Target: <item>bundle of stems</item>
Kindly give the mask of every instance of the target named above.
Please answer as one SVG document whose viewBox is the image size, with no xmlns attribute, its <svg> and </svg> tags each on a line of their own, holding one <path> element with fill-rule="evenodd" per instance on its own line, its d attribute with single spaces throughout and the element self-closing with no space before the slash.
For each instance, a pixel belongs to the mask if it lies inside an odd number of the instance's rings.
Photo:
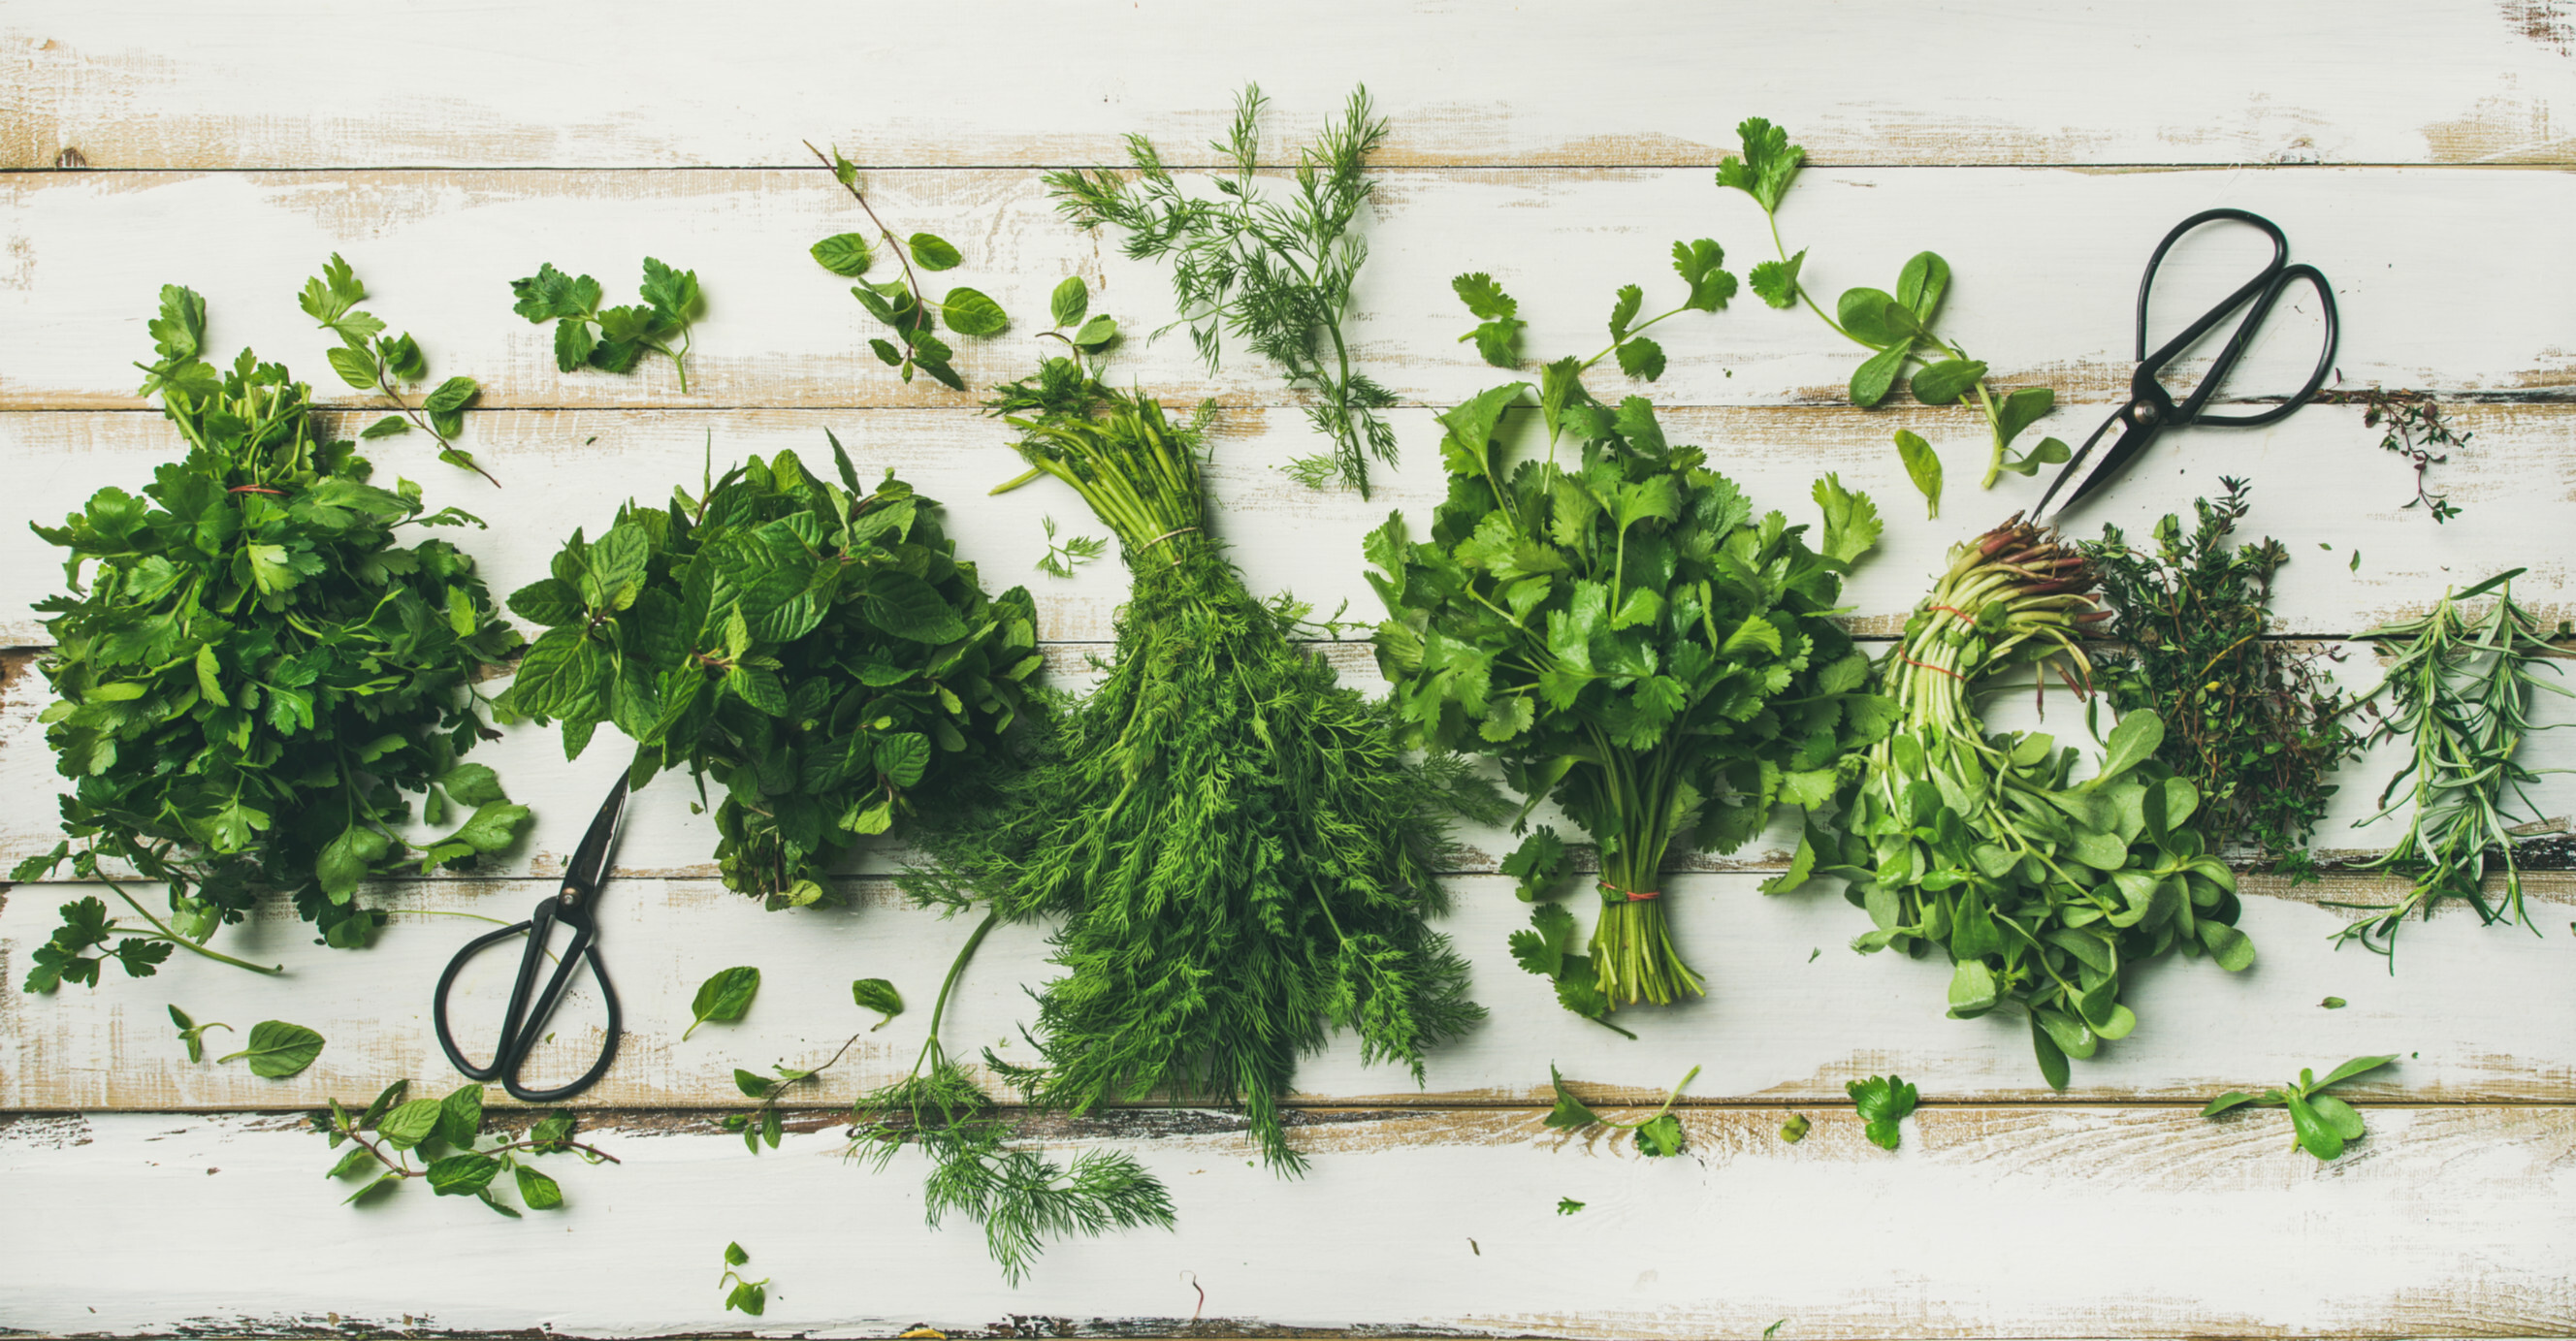
<svg viewBox="0 0 2576 1341">
<path fill-rule="evenodd" d="M 1080 1115 L 1098 1106 L 1162 1095 L 1175 1103 L 1240 1103 L 1268 1162 L 1287 1174 L 1303 1168 L 1281 1110 L 1299 1054 L 1320 1049 L 1338 1027 L 1359 1033 L 1364 1059 L 1406 1062 L 1420 1079 L 1424 1050 L 1482 1017 L 1467 995 L 1467 966 L 1425 921 L 1444 907 L 1435 872 L 1445 776 L 1406 764 L 1389 711 L 1338 685 L 1332 667 L 1295 646 L 1296 607 L 1257 600 L 1205 528 L 1197 424 L 1176 422 L 1153 400 L 1105 387 L 1076 358 L 1050 359 L 1037 377 L 1003 388 L 991 408 L 1009 418 L 1032 469 L 1004 490 L 1050 475 L 1076 490 L 1118 537 L 1136 582 L 1099 689 L 1049 715 L 1028 768 L 1005 783 L 991 812 L 927 840 L 939 867 L 907 877 L 916 899 L 953 905 L 980 901 L 1010 920 L 1061 916 L 1053 961 L 1066 972 L 1040 990 L 1033 1035 L 1044 1065 L 1010 1072 L 1034 1105 Z"/>
<path fill-rule="evenodd" d="M 2394 658 L 2369 700 L 2387 700 L 2377 737 L 2408 741 L 2410 756 L 2379 797 L 2382 808 L 2363 825 L 2413 807 L 2407 829 L 2396 845 L 2365 868 L 2411 875 L 2410 889 L 2389 904 L 2328 904 L 2369 913 L 2334 936 L 2392 957 L 2397 929 L 2410 913 L 2427 918 L 2446 900 L 2466 901 L 2488 925 L 2508 918 L 2532 929 L 2514 847 L 2518 834 L 2542 816 L 2526 790 L 2540 775 L 2515 759 L 2532 725 L 2536 690 L 2571 696 L 2565 687 L 2539 679 L 2539 670 L 2559 671 L 2540 620 L 2513 600 L 2509 583 L 2524 570 L 2516 568 L 2456 594 L 2447 594 L 2425 618 L 2379 626 L 2359 636 L 2387 648 Z M 2491 858 L 2502 867 L 2501 897 L 2492 902 L 2484 886 Z M 2497 599 L 2483 614 L 2471 615 L 2463 606 L 2492 590 Z"/>
</svg>

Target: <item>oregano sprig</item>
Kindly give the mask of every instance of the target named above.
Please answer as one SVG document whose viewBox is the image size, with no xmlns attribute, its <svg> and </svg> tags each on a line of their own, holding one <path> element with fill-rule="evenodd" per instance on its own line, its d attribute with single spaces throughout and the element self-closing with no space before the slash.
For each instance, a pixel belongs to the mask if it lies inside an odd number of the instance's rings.
<svg viewBox="0 0 2576 1341">
<path fill-rule="evenodd" d="M 384 321 L 354 306 L 368 296 L 364 285 L 341 255 L 334 253 L 320 276 L 309 278 L 298 298 L 303 310 L 344 342 L 327 353 L 330 364 L 350 387 L 382 396 L 398 413 L 383 417 L 359 433 L 363 441 L 405 434 L 417 427 L 437 441 L 441 461 L 478 473 L 497 487 L 499 482 L 453 442 L 465 425 L 463 412 L 480 394 L 479 384 L 471 377 L 450 376 L 414 406 L 400 388 L 428 379 L 427 357 L 409 332 L 388 340 Z"/>
<path fill-rule="evenodd" d="M 575 1115 L 560 1109 L 535 1122 L 523 1136 L 482 1145 L 486 1123 L 483 1085 L 466 1085 L 442 1098 L 406 1100 L 409 1081 L 400 1079 L 387 1087 L 361 1114 L 352 1115 L 336 1098 L 309 1118 L 311 1129 L 328 1137 L 331 1148 L 350 1147 L 325 1177 L 371 1176 L 345 1200 L 353 1204 L 415 1180 L 424 1180 L 436 1196 L 471 1196 L 505 1218 L 520 1218 L 521 1210 L 500 1199 L 493 1185 L 500 1174 L 509 1171 L 526 1209 L 560 1209 L 564 1200 L 558 1181 L 529 1162 L 537 1156 L 571 1152 L 589 1164 L 621 1162 L 607 1152 L 574 1139 Z"/>
<path fill-rule="evenodd" d="M 1872 352 L 1852 374 L 1847 392 L 1852 403 L 1867 408 L 1879 405 L 1911 366 L 1911 392 L 1924 405 L 1950 405 L 1972 397 L 1989 425 L 1992 451 L 1980 487 L 1992 488 L 2004 471 L 2030 476 L 2043 465 L 2066 461 L 2071 451 L 2063 441 L 2050 436 L 2025 454 L 2011 452 L 2015 437 L 2054 408 L 2054 391 L 2043 386 L 2001 392 L 1986 380 L 1988 365 L 1970 357 L 1959 343 L 1936 335 L 1933 324 L 1951 279 L 1950 265 L 1936 253 L 1924 250 L 1905 262 L 1894 294 L 1867 287 L 1846 289 L 1830 316 L 1800 282 L 1807 249 L 1790 255 L 1780 237 L 1776 212 L 1804 162 L 1804 148 L 1790 143 L 1785 130 L 1757 116 L 1737 126 L 1743 153 L 1720 163 L 1716 183 L 1744 191 L 1764 210 L 1779 259 L 1758 264 L 1748 276 L 1752 288 L 1771 308 L 1786 309 L 1803 304 L 1831 329 Z M 1902 460 L 1936 517 L 1942 483 L 1937 459 L 1920 437 L 1900 430 L 1896 438 Z"/>
</svg>

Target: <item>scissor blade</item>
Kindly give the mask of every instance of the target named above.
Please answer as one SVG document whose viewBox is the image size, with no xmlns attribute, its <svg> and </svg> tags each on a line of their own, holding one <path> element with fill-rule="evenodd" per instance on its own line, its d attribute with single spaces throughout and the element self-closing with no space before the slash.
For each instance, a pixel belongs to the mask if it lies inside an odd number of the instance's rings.
<svg viewBox="0 0 2576 1341">
<path fill-rule="evenodd" d="M 565 883 L 568 887 L 577 887 L 585 896 L 595 891 L 604 879 L 628 792 L 627 778 L 621 774 L 604 801 L 566 868 Z"/>
</svg>

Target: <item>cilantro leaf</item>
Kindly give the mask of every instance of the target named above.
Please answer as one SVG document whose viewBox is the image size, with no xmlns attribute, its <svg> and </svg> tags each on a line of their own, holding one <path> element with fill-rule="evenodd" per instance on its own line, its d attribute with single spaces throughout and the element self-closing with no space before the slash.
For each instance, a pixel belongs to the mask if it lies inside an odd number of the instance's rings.
<svg viewBox="0 0 2576 1341">
<path fill-rule="evenodd" d="M 1699 239 L 1688 243 L 1677 241 L 1673 244 L 1674 267 L 1690 287 L 1690 295 L 1683 305 L 1683 309 L 1715 313 L 1725 306 L 1737 289 L 1736 277 L 1722 268 L 1723 250 L 1714 240 Z"/>
<path fill-rule="evenodd" d="M 1918 1098 L 1916 1087 L 1895 1076 L 1874 1076 L 1848 1082 L 1846 1088 L 1866 1126 L 1865 1134 L 1872 1143 L 1892 1152 L 1900 1145 L 1900 1121 L 1915 1110 Z"/>
<path fill-rule="evenodd" d="M 1826 557 L 1849 565 L 1875 546 L 1884 529 L 1873 500 L 1866 493 L 1844 489 L 1836 474 L 1829 473 L 1815 481 L 1811 492 L 1824 517 L 1823 543 L 1820 552 Z"/>
<path fill-rule="evenodd" d="M 1456 276 L 1452 282 L 1454 289 L 1473 315 L 1483 322 L 1459 340 L 1463 342 L 1473 340 L 1485 362 L 1496 367 L 1511 368 L 1518 365 L 1518 341 L 1526 323 L 1517 317 L 1517 303 L 1488 275 L 1478 272 Z"/>
<path fill-rule="evenodd" d="M 1775 212 L 1804 160 L 1804 148 L 1789 143 L 1787 132 L 1763 118 L 1753 117 L 1741 122 L 1737 128 L 1743 156 L 1726 158 L 1717 169 L 1718 185 L 1742 190 L 1753 197 L 1768 215 Z"/>
<path fill-rule="evenodd" d="M 1774 260 L 1757 263 L 1749 274 L 1749 285 L 1765 303 L 1776 309 L 1788 309 L 1797 305 L 1799 292 L 1799 274 L 1807 254 L 1804 248 L 1785 261 Z"/>
<path fill-rule="evenodd" d="M 1572 1130 L 1596 1124 L 1601 1121 L 1598 1115 L 1567 1088 L 1559 1071 L 1551 1064 L 1551 1082 L 1554 1098 L 1554 1107 L 1542 1124 L 1547 1128 Z"/>
</svg>

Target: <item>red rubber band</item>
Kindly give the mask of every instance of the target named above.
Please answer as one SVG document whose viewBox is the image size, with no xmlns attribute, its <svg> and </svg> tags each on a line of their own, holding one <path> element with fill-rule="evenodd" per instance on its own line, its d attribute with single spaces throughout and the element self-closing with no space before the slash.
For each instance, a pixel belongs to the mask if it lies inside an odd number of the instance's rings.
<svg viewBox="0 0 2576 1341">
<path fill-rule="evenodd" d="M 1900 659 L 1912 666 L 1948 675 L 1964 680 L 1965 677 L 1954 671 L 1946 668 L 1921 662 L 1910 657 L 1905 656 L 1900 653 Z"/>
<path fill-rule="evenodd" d="M 1607 894 L 1623 895 L 1625 902 L 1643 902 L 1661 898 L 1660 891 L 1644 891 L 1624 890 L 1608 882 L 1598 882 L 1598 887 Z"/>
</svg>

